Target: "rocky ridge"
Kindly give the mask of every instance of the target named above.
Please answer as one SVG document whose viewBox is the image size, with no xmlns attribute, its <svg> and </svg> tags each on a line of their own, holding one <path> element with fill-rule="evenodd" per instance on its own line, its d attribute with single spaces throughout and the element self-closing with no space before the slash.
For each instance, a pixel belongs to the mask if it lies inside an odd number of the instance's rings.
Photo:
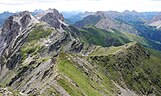
<svg viewBox="0 0 161 96">
<path fill-rule="evenodd" d="M 1 66 L 0 75 L 1 73 L 0 79 L 1 83 L 6 82 L 2 84 L 5 86 L 10 86 L 26 94 L 35 94 L 35 88 L 42 91 L 43 93 L 45 90 L 45 85 L 47 89 L 47 82 L 43 85 L 43 82 L 46 81 L 45 78 L 47 74 L 52 78 L 54 78 L 50 80 L 52 80 L 58 75 L 57 72 L 53 71 L 49 74 L 50 70 L 53 70 L 54 63 L 55 61 L 54 56 L 58 55 L 60 51 L 64 50 L 64 52 L 78 52 L 82 49 L 82 44 L 78 41 L 72 37 L 71 36 L 68 32 L 63 31 L 59 20 L 62 20 L 61 25 L 63 21 L 63 17 L 58 15 L 60 15 L 56 9 L 51 9 L 46 11 L 45 10 L 45 15 L 40 19 L 36 19 L 38 18 L 33 16 L 27 11 L 21 12 L 12 16 L 11 16 L 7 19 L 2 27 L 0 33 L 1 31 L 0 37 L 2 42 L 0 42 L 1 47 L 0 56 L 1 56 L 0 61 Z M 67 94 L 65 90 L 61 87 L 58 87 L 57 91 L 62 91 L 59 93 L 63 94 L 63 92 Z M 57 85 L 56 85 L 55 81 L 50 81 L 51 84 L 53 82 L 54 86 L 59 86 Z M 49 19 L 50 19 L 51 17 L 51 22 L 45 21 Z M 59 25 L 59 27 L 54 26 L 51 24 Z M 50 24 L 53 20 L 55 23 Z M 61 27 L 62 31 L 58 31 Z M 44 19 L 42 18 L 46 18 L 47 15 L 48 19 Z M 35 82 L 37 82 L 36 84 L 35 86 Z M 62 47 L 65 46 L 65 48 Z M 43 62 L 46 61 L 48 62 Z"/>
</svg>

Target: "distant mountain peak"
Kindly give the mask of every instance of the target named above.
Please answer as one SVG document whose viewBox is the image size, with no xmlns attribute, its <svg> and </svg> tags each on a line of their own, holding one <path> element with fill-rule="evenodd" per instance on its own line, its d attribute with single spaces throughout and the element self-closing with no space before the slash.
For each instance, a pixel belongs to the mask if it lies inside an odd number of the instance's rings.
<svg viewBox="0 0 161 96">
<path fill-rule="evenodd" d="M 130 11 L 129 10 L 126 10 L 122 13 L 130 13 Z"/>
<path fill-rule="evenodd" d="M 161 15 L 154 17 L 152 21 L 156 21 L 161 20 Z"/>
<path fill-rule="evenodd" d="M 161 15 L 157 15 L 159 16 L 155 16 L 148 24 L 150 26 L 154 26 L 159 29 L 160 27 L 161 29 Z"/>
<path fill-rule="evenodd" d="M 26 14 L 30 14 L 30 12 L 28 11 L 22 11 L 24 12 L 20 12 L 15 15 L 17 15 L 22 16 Z"/>
<path fill-rule="evenodd" d="M 135 15 L 140 14 L 138 12 L 134 10 L 130 11 L 129 10 L 125 10 L 125 11 L 121 13 L 126 14 Z"/>
<path fill-rule="evenodd" d="M 97 15 L 98 15 L 102 17 L 105 17 L 105 13 L 102 11 L 98 11 L 94 14 Z"/>
</svg>

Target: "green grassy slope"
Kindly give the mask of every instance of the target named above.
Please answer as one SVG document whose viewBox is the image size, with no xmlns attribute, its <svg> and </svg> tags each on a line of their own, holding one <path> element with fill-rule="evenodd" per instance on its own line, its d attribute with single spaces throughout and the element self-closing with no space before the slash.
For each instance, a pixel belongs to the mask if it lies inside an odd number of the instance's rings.
<svg viewBox="0 0 161 96">
<path fill-rule="evenodd" d="M 106 75 L 116 82 L 120 84 L 121 86 L 126 88 L 127 87 L 139 94 L 146 95 L 155 94 L 159 96 L 160 95 L 161 95 L 160 89 L 161 91 L 161 77 L 160 72 L 161 64 L 161 60 L 160 58 L 161 54 L 159 51 L 155 51 L 151 49 L 146 49 L 137 44 L 134 43 L 130 45 L 128 44 L 123 47 L 124 46 L 122 46 L 113 51 L 114 52 L 105 55 L 105 50 L 106 50 L 107 54 L 110 48 L 106 49 L 102 50 L 102 53 L 101 50 L 96 48 L 96 49 L 90 56 L 90 57 L 95 63 L 96 64 L 101 66 L 106 69 L 105 71 Z"/>
<path fill-rule="evenodd" d="M 85 28 L 81 28 L 83 29 L 78 30 L 75 28 L 71 26 L 70 27 L 71 31 L 70 29 L 72 35 L 75 37 L 79 38 L 81 41 L 85 43 L 103 46 L 109 47 L 110 46 L 119 46 L 130 42 L 130 40 L 123 34 L 115 30 L 114 34 L 113 32 L 109 32 L 95 27 L 96 26 L 88 26 Z"/>
<path fill-rule="evenodd" d="M 114 46 L 118 46 L 123 45 L 127 43 L 135 41 L 144 46 L 144 47 L 156 49 L 154 50 L 161 50 L 161 44 L 159 42 L 153 41 L 149 39 L 147 39 L 145 38 L 134 34 L 128 33 L 124 32 L 126 33 L 119 32 L 118 30 L 113 29 L 113 32 L 108 32 L 108 31 L 97 28 L 96 27 L 91 25 L 92 26 L 86 26 L 85 28 L 79 29 L 79 30 L 73 27 L 74 26 L 69 26 L 70 28 L 71 35 L 75 37 L 75 38 L 79 38 L 80 40 L 86 44 L 92 44 L 101 46 L 105 47 Z"/>
<path fill-rule="evenodd" d="M 93 66 L 87 65 L 89 64 L 82 63 L 80 64 L 84 64 L 82 66 L 76 61 L 72 58 L 75 58 L 76 56 L 68 54 L 63 53 L 59 55 L 58 63 L 59 62 L 57 66 L 57 70 L 60 72 L 60 76 L 61 76 L 58 80 L 58 82 L 70 95 L 75 96 L 80 96 L 84 95 L 91 96 L 101 96 L 105 95 L 105 94 L 109 96 L 114 96 L 112 95 L 117 94 L 117 88 L 114 87 L 111 80 L 107 77 L 105 75 L 98 67 L 97 69 Z M 88 72 L 88 73 L 86 72 L 87 70 Z"/>
</svg>

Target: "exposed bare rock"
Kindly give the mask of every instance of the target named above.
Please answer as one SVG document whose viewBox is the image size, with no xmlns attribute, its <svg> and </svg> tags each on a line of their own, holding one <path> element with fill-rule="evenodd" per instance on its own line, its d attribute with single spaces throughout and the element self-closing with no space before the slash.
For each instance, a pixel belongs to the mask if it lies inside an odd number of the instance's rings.
<svg viewBox="0 0 161 96">
<path fill-rule="evenodd" d="M 118 87 L 120 91 L 118 95 L 119 96 L 138 96 L 138 95 L 129 89 L 127 88 L 125 89 L 120 86 L 117 84 L 113 82 L 114 83 L 116 87 Z"/>
<path fill-rule="evenodd" d="M 63 15 L 59 13 L 56 9 L 50 9 L 46 10 L 46 11 L 41 13 L 36 16 L 39 20 L 46 22 L 50 25 L 55 28 L 60 29 L 62 24 L 64 23 L 61 23 L 65 20 L 64 19 Z"/>
<path fill-rule="evenodd" d="M 139 34 L 139 32 L 132 26 L 126 23 L 118 21 L 108 16 L 108 14 L 103 13 L 105 12 L 98 11 L 98 13 L 97 11 L 95 15 L 99 15 L 98 16 L 100 15 L 102 18 L 95 26 L 99 28 L 104 29 L 108 31 L 112 31 L 114 29 L 121 31 L 119 32 L 124 32 L 136 34 Z"/>
<path fill-rule="evenodd" d="M 23 44 L 24 40 L 28 34 L 31 29 L 32 29 L 35 24 L 39 22 L 38 20 L 31 15 L 28 11 L 24 11 L 9 17 L 5 22 L 0 32 L 0 40 L 1 38 L 0 47 L 0 57 L 1 55 L 0 60 L 1 67 L 4 63 L 4 62 L 8 62 L 6 61 L 15 54 L 13 53 L 19 50 L 19 46 L 21 46 Z"/>
<path fill-rule="evenodd" d="M 148 23 L 146 23 L 150 26 L 155 26 L 157 28 L 161 28 L 161 16 L 160 15 L 155 17 L 154 16 L 153 20 L 152 20 Z"/>
</svg>

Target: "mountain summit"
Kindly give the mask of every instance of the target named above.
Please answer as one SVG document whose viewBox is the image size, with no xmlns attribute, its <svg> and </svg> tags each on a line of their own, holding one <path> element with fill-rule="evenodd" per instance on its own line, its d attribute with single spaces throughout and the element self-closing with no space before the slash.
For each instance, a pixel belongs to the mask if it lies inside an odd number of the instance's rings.
<svg viewBox="0 0 161 96">
<path fill-rule="evenodd" d="M 40 13 L 36 16 L 40 21 L 42 21 L 49 23 L 48 24 L 55 28 L 60 28 L 62 23 L 63 21 L 64 23 L 64 18 L 62 14 L 61 14 L 55 9 L 49 9 L 44 12 Z"/>
</svg>

